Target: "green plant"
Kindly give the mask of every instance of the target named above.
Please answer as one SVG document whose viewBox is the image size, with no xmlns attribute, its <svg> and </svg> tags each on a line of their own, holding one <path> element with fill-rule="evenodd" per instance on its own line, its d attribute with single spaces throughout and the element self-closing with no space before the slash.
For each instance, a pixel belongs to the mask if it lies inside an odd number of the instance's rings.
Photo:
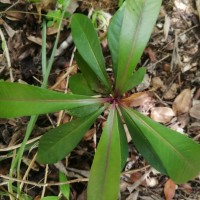
<svg viewBox="0 0 200 200">
<path fill-rule="evenodd" d="M 97 34 L 91 22 L 86 16 L 79 14 L 74 14 L 72 18 L 71 25 L 73 39 L 78 51 L 75 55 L 76 60 L 81 72 L 71 77 L 70 82 L 70 88 L 73 94 L 64 94 L 28 85 L 4 82 L 0 83 L 0 117 L 4 118 L 44 114 L 50 112 L 54 112 L 62 109 L 74 116 L 74 120 L 49 131 L 40 139 L 37 160 L 41 163 L 45 163 L 52 164 L 62 159 L 76 147 L 85 133 L 92 125 L 98 117 L 106 108 L 110 111 L 98 145 L 91 169 L 88 186 L 88 195 L 87 199 L 92 200 L 108 199 L 111 200 L 117 199 L 119 187 L 119 179 L 121 171 L 125 164 L 128 153 L 126 136 L 123 125 L 125 123 L 133 139 L 133 142 L 139 151 L 144 157 L 155 169 L 168 176 L 177 183 L 183 183 L 195 177 L 200 172 L 200 159 L 198 159 L 200 152 L 200 145 L 189 138 L 159 124 L 129 107 L 124 103 L 127 99 L 122 98 L 122 94 L 139 84 L 142 80 L 146 72 L 144 67 L 140 68 L 136 71 L 136 66 L 149 39 L 160 9 L 161 0 L 126 0 L 111 20 L 108 30 L 108 42 L 112 57 L 114 80 L 113 84 L 107 73 L 103 56 Z M 102 97 L 92 97 L 97 94 Z"/>
</svg>

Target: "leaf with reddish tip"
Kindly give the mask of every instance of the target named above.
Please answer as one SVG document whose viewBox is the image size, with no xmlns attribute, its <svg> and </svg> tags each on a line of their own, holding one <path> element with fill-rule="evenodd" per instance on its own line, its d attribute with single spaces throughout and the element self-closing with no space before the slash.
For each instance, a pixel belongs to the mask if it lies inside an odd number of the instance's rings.
<svg viewBox="0 0 200 200">
<path fill-rule="evenodd" d="M 92 166 L 89 179 L 88 188 L 88 194 L 87 199 L 90 200 L 117 199 L 119 188 L 119 184 L 121 168 L 120 133 L 119 131 L 124 128 L 118 114 L 115 108 L 112 107 L 105 126 L 100 140 L 97 149 Z"/>
</svg>

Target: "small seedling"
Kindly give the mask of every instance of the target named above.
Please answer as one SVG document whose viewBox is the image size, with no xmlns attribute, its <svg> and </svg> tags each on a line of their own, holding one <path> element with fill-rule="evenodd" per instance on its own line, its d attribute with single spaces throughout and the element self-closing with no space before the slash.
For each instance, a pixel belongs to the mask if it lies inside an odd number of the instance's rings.
<svg viewBox="0 0 200 200">
<path fill-rule="evenodd" d="M 91 169 L 88 186 L 87 200 L 101 200 L 105 199 L 116 200 L 118 195 L 119 188 L 120 174 L 125 164 L 128 154 L 127 141 L 124 126 L 125 123 L 131 136 L 133 142 L 138 150 L 151 165 L 160 172 L 168 176 L 176 183 L 183 183 L 195 177 L 200 172 L 200 145 L 186 136 L 170 129 L 154 121 L 126 105 L 127 98 L 123 98 L 123 94 L 139 84 L 143 79 L 146 72 L 143 66 L 136 71 L 137 64 L 149 39 L 159 13 L 161 4 L 161 0 L 126 0 L 111 20 L 108 30 L 108 43 L 112 58 L 114 82 L 107 73 L 103 55 L 97 33 L 94 28 L 92 22 L 86 16 L 79 14 L 74 14 L 71 21 L 72 36 L 77 49 L 75 58 L 81 72 L 71 77 L 70 84 L 71 94 L 64 94 L 37 87 L 15 83 L 4 82 L 0 83 L 0 117 L 6 118 L 24 116 L 43 114 L 60 110 L 64 110 L 74 116 L 74 120 L 49 131 L 40 139 L 37 160 L 40 163 L 45 163 L 50 164 L 55 163 L 62 159 L 76 147 L 86 132 L 93 124 L 106 108 L 109 112 L 95 155 Z M 95 97 L 98 93 L 101 97 Z"/>
</svg>

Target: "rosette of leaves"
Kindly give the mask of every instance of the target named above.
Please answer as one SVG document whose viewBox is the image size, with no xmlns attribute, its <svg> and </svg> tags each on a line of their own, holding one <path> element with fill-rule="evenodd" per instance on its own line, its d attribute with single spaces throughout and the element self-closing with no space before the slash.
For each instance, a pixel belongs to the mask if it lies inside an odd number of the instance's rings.
<svg viewBox="0 0 200 200">
<path fill-rule="evenodd" d="M 74 14 L 71 21 L 71 27 L 73 39 L 77 49 L 75 57 L 81 72 L 75 75 L 70 78 L 70 84 L 71 94 L 64 94 L 37 87 L 15 83 L 0 82 L 0 117 L 6 118 L 22 116 L 43 114 L 60 110 L 65 110 L 75 117 L 71 122 L 62 125 L 49 131 L 40 139 L 37 160 L 38 162 L 52 164 L 62 159 L 74 149 L 80 141 L 86 132 L 93 124 L 98 117 L 106 109 L 110 110 L 96 151 L 91 169 L 88 186 L 87 200 L 100 200 L 105 199 L 113 200 L 117 199 L 119 188 L 120 174 L 125 164 L 128 154 L 127 141 L 124 129 L 124 124 L 126 125 L 131 136 L 133 142 L 138 150 L 151 165 L 160 172 L 168 176 L 176 183 L 183 183 L 195 177 L 200 172 L 200 145 L 188 137 L 159 124 L 123 103 L 125 100 L 122 95 L 137 85 L 142 81 L 145 74 L 145 68 L 141 67 L 136 72 L 136 66 L 140 58 L 149 39 L 159 13 L 161 4 L 161 0 L 126 0 L 111 20 L 108 30 L 108 43 L 112 58 L 114 82 L 113 85 L 106 71 L 106 67 L 97 33 L 94 28 L 92 22 L 85 16 L 81 14 Z M 93 97 L 97 95 L 102 97 Z"/>
</svg>

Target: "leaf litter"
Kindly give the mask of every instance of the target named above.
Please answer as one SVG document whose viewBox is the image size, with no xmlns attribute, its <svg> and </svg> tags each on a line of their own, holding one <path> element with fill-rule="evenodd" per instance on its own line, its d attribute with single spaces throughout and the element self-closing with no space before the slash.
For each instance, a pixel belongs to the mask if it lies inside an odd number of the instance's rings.
<svg viewBox="0 0 200 200">
<path fill-rule="evenodd" d="M 200 126 L 199 122 L 200 116 L 200 103 L 195 103 L 194 98 L 200 101 L 199 88 L 200 83 L 199 64 L 199 20 L 199 6 L 195 7 L 192 0 L 171 0 L 163 3 L 161 12 L 155 28 L 148 46 L 140 61 L 140 66 L 144 66 L 148 69 L 148 73 L 141 85 L 131 92 L 129 96 L 124 98 L 123 103 L 133 107 L 146 114 L 156 121 L 160 122 L 170 127 L 180 128 L 184 133 L 200 142 Z M 36 10 L 37 14 L 23 14 L 19 12 L 8 12 L 2 17 L 3 21 L 3 27 L 6 34 L 14 78 L 15 82 L 21 80 L 30 84 L 38 85 L 41 78 L 41 14 L 55 8 L 55 4 L 51 1 L 43 1 L 43 4 L 37 6 L 31 3 L 19 3 L 14 7 L 16 11 L 25 11 L 27 6 L 29 13 Z M 122 199 L 188 199 L 198 199 L 200 196 L 200 186 L 198 177 L 186 184 L 182 184 L 176 188 L 172 182 L 166 177 L 152 171 L 148 174 L 148 178 L 145 179 L 147 171 L 146 167 L 147 163 L 136 150 L 133 144 L 129 143 L 129 157 L 125 169 L 127 174 L 122 174 L 121 179 L 121 185 L 124 185 L 120 195 Z M 104 120 L 103 114 L 98 122 L 85 136 L 79 145 L 63 162 L 68 174 L 71 179 L 82 178 L 81 171 L 89 171 L 95 146 L 99 139 L 99 131 Z M 13 121 L 0 123 L 0 147 L 3 148 L 20 144 L 22 140 L 27 122 L 28 118 L 24 117 Z M 70 42 L 66 48 L 59 53 L 54 65 L 50 78 L 50 86 L 53 86 L 65 73 L 72 54 L 72 47 Z M 80 7 L 74 8 L 82 12 L 89 12 L 92 7 L 95 9 L 102 9 L 112 15 L 117 7 L 117 2 L 102 1 L 106 4 L 102 4 L 97 1 L 87 2 L 76 2 L 73 4 Z M 31 139 L 38 137 L 46 130 L 56 124 L 58 119 L 57 115 L 50 115 L 49 118 L 44 116 L 39 118 L 36 129 L 33 134 Z M 86 183 L 72 183 L 71 199 L 86 199 L 85 192 Z M 1 174 L 8 174 L 11 158 L 3 159 L 8 155 L 1 152 L 0 161 L 1 166 L 0 168 Z M 29 172 L 30 180 L 37 182 L 43 179 L 45 170 L 44 166 L 40 165 L 38 173 L 33 170 Z M 9 80 L 10 76 L 5 59 L 1 59 L 0 72 L 1 79 Z M 48 29 L 47 43 L 48 43 L 47 53 L 49 56 L 57 28 Z M 65 21 L 59 44 L 66 41 L 70 34 L 68 27 L 69 24 Z M 48 180 L 56 182 L 58 173 L 56 166 L 52 165 L 49 169 Z M 36 198 L 40 190 L 31 188 L 29 184 L 23 191 Z M 68 79 L 64 79 L 56 88 L 65 91 Z M 50 194 L 59 193 L 57 189 L 52 188 L 47 191 Z M 32 155 L 28 154 L 24 158 L 32 158 L 36 151 L 33 145 Z M 134 190 L 129 192 L 128 187 L 132 187 L 134 183 L 138 183 Z M 11 6 L 10 1 L 5 0 L 0 2 Z M 104 42 L 104 54 L 107 55 L 108 50 Z M 69 121 L 68 117 L 64 116 L 62 122 Z M 25 169 L 22 169 L 21 173 L 25 174 Z M 5 54 L 1 52 L 1 58 Z M 197 6 L 200 2 L 196 0 Z M 108 64 L 111 62 L 107 59 Z"/>
</svg>

